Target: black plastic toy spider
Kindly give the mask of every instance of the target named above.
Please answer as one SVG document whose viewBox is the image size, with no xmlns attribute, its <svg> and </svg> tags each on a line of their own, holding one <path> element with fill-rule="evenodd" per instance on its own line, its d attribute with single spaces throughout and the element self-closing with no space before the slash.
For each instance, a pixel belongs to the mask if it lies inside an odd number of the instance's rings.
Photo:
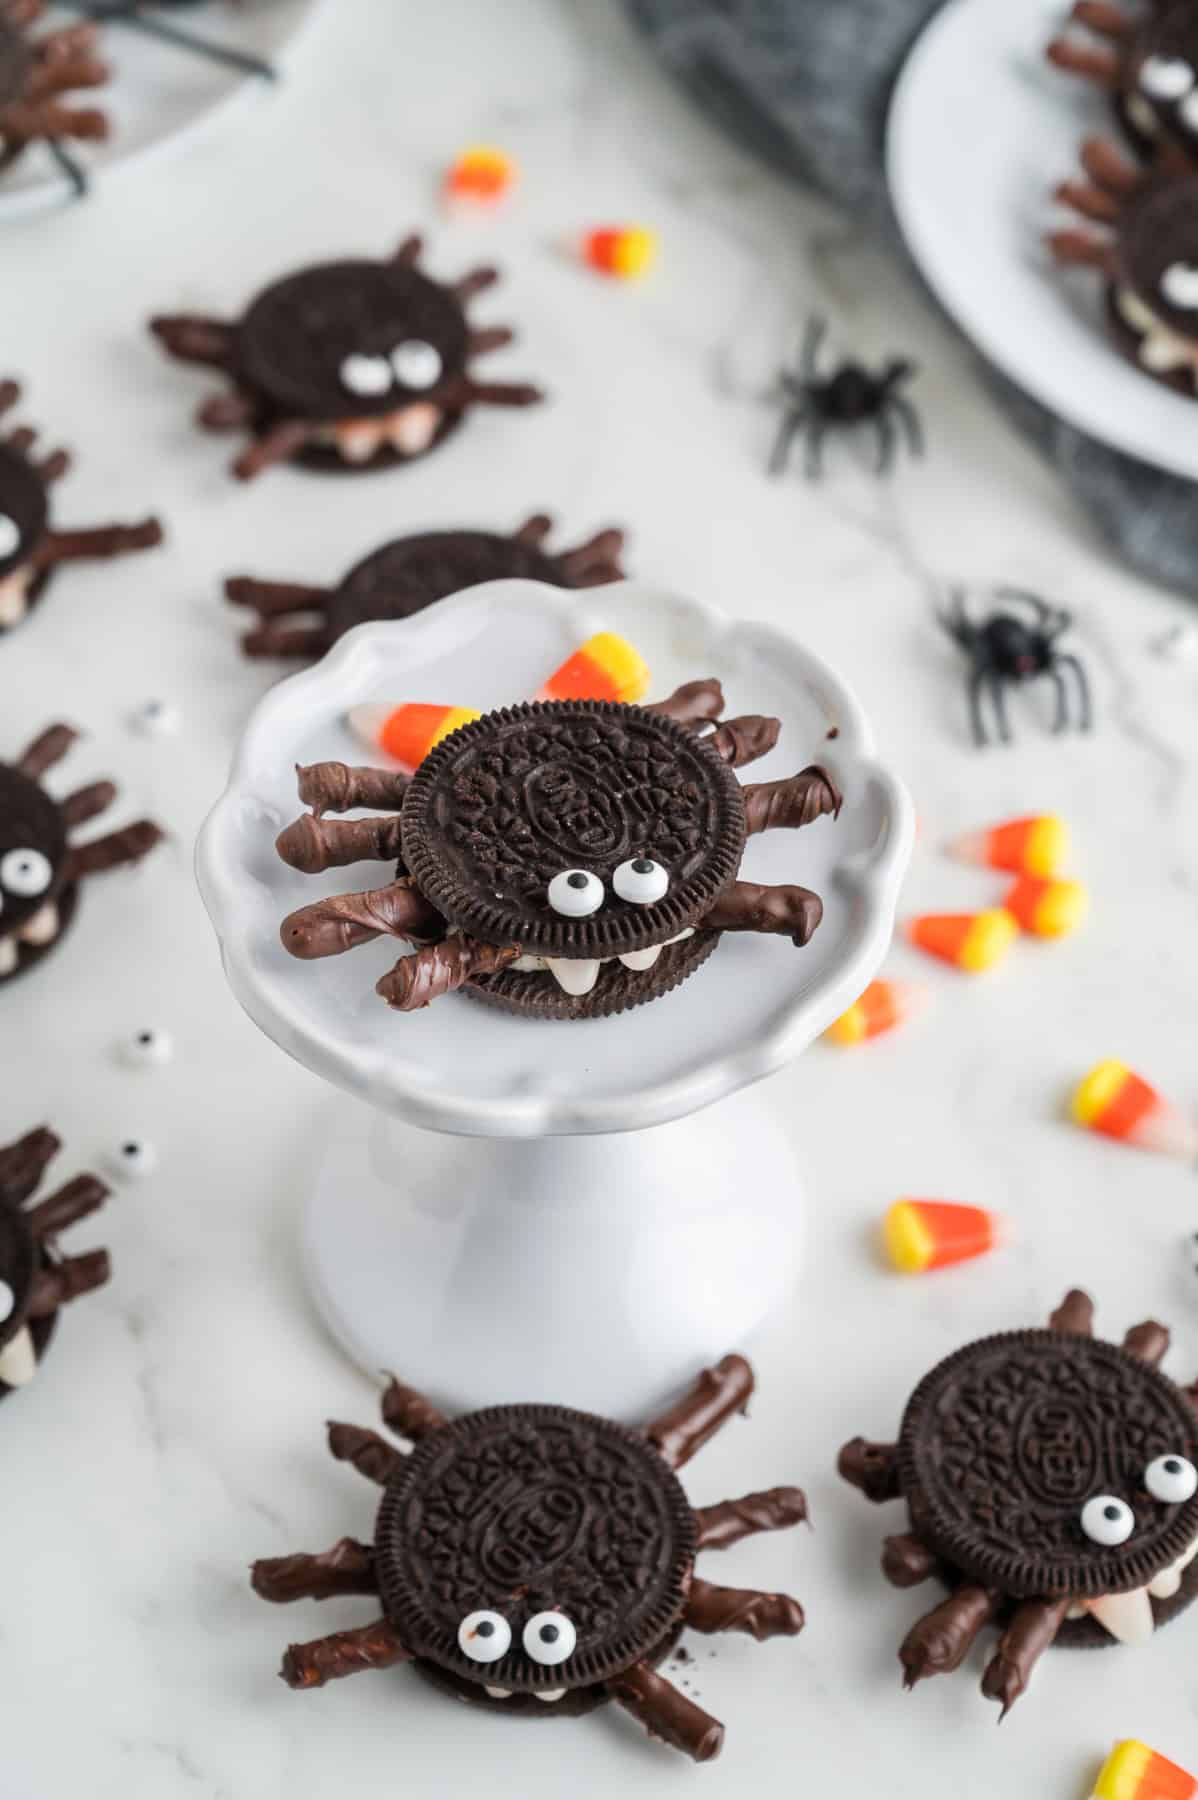
<svg viewBox="0 0 1198 1800">
<path fill-rule="evenodd" d="M 991 612 L 978 624 L 968 617 L 964 589 L 952 589 L 949 609 L 938 615 L 938 621 L 971 661 L 968 689 L 971 722 L 975 743 L 984 747 L 990 740 L 983 720 L 982 695 L 988 692 L 1001 741 L 1011 742 L 1004 689 L 1007 684 L 1020 684 L 1046 674 L 1053 682 L 1057 698 L 1052 731 L 1062 733 L 1070 723 L 1069 695 L 1063 671 L 1070 670 L 1076 683 L 1078 704 L 1077 730 L 1088 731 L 1093 721 L 1089 680 L 1077 655 L 1057 650 L 1057 640 L 1072 625 L 1072 614 L 1022 590 L 1002 586 L 992 591 L 995 600 L 1030 610 L 1031 620 L 1005 608 Z"/>
<path fill-rule="evenodd" d="M 769 474 L 778 475 L 786 468 L 794 439 L 801 435 L 805 446 L 804 468 L 808 480 L 821 476 L 823 440 L 828 431 L 851 428 L 870 421 L 874 427 L 877 447 L 875 468 L 878 475 L 886 475 L 892 467 L 899 437 L 895 426 L 901 427 L 911 456 L 923 455 L 923 432 L 914 406 L 898 389 L 916 374 L 916 366 L 906 358 L 891 358 L 877 374 L 851 360 L 841 364 L 826 379 L 818 374 L 819 348 L 828 326 L 824 317 L 812 317 L 806 325 L 797 372 L 782 371 L 780 385 L 785 411 L 769 464 Z"/>
</svg>

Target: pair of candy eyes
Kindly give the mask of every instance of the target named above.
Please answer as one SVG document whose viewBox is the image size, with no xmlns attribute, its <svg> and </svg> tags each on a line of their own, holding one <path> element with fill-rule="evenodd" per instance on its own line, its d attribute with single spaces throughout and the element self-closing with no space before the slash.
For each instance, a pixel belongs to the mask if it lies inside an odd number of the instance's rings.
<svg viewBox="0 0 1198 1800">
<path fill-rule="evenodd" d="M 0 888 L 12 896 L 21 899 L 34 898 L 46 891 L 53 879 L 53 868 L 48 858 L 40 851 L 30 848 L 15 848 L 0 856 Z"/>
<path fill-rule="evenodd" d="M 1112 1495 L 1099 1495 L 1090 1499 L 1082 1509 L 1081 1524 L 1084 1535 L 1094 1543 L 1107 1547 L 1116 1547 L 1126 1542 L 1134 1532 L 1136 1522 L 1135 1515 L 1126 1501 Z M 1174 1455 L 1165 1455 L 1154 1460 L 1145 1471 L 1144 1485 L 1151 1497 L 1163 1504 L 1181 1504 L 1191 1499 L 1198 1490 L 1198 1469 L 1187 1459 Z"/>
<path fill-rule="evenodd" d="M 352 394 L 365 398 L 378 397 L 388 393 L 394 383 L 408 390 L 421 391 L 432 388 L 440 379 L 443 368 L 442 357 L 433 345 L 419 338 L 401 341 L 388 355 L 379 354 L 353 353 L 342 361 L 339 372 L 342 385 Z"/>
<path fill-rule="evenodd" d="M 602 880 L 590 870 L 570 869 L 561 872 L 550 881 L 547 892 L 550 907 L 560 915 L 572 918 L 586 918 L 597 912 L 605 902 L 606 891 Z M 669 874 L 663 866 L 650 858 L 637 857 L 618 865 L 611 882 L 617 897 L 629 903 L 639 905 L 651 905 L 664 898 L 669 888 Z"/>
<path fill-rule="evenodd" d="M 577 1640 L 576 1629 L 567 1615 L 558 1611 L 543 1611 L 533 1616 L 523 1627 L 522 1641 L 525 1652 L 534 1661 L 544 1666 L 556 1666 L 565 1662 L 573 1653 Z M 508 1653 L 513 1638 L 510 1623 L 499 1612 L 483 1609 L 467 1615 L 458 1628 L 458 1643 L 465 1656 L 482 1665 L 497 1662 Z"/>
</svg>

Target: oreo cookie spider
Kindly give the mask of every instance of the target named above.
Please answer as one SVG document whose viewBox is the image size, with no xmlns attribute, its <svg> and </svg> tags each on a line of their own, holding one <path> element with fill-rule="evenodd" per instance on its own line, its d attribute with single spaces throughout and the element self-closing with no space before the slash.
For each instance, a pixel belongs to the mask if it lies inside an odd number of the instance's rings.
<svg viewBox="0 0 1198 1800">
<path fill-rule="evenodd" d="M 44 956 L 58 943 L 75 915 L 80 883 L 96 873 L 139 861 L 162 839 L 162 830 L 146 819 L 81 844 L 70 842 L 71 830 L 106 811 L 118 793 L 111 781 L 97 781 L 58 800 L 42 785 L 41 776 L 65 756 L 78 735 L 70 726 L 55 724 L 44 730 L 13 764 L 0 763 L 0 982 L 14 977 Z"/>
<path fill-rule="evenodd" d="M 992 1621 L 1003 1633 L 982 1678 L 982 1692 L 1008 1710 L 1025 1690 L 1038 1659 L 1051 1644 L 1103 1647 L 1116 1643 L 1143 1644 L 1198 1596 L 1198 1386 L 1181 1389 L 1158 1371 L 1170 1343 L 1168 1330 L 1151 1320 L 1129 1330 L 1120 1347 L 1093 1338 L 1093 1304 L 1083 1292 L 1071 1290 L 1044 1330 L 1015 1331 L 979 1340 L 946 1359 L 920 1383 L 908 1405 L 896 1445 L 855 1439 L 840 1452 L 840 1474 L 873 1501 L 906 1500 L 910 1530 L 885 1541 L 882 1572 L 903 1589 L 936 1577 L 951 1589 L 950 1597 L 915 1623 L 899 1651 L 906 1686 L 959 1668 L 979 1634 Z"/>
<path fill-rule="evenodd" d="M 822 474 L 823 441 L 828 432 L 851 429 L 872 423 L 877 443 L 876 474 L 886 475 L 892 468 L 897 444 L 896 425 L 901 428 L 911 455 L 920 456 L 923 449 L 922 429 L 914 406 L 899 390 L 915 374 L 915 366 L 905 358 L 891 358 L 880 372 L 873 373 L 854 361 L 843 362 L 828 376 L 819 375 L 819 347 L 828 327 L 825 319 L 814 317 L 807 323 L 796 373 L 784 371 L 780 376 L 784 413 L 769 464 L 770 475 L 784 472 L 795 438 L 801 438 L 805 447 L 805 475 L 811 480 Z"/>
<path fill-rule="evenodd" d="M 68 451 L 58 448 L 36 461 L 31 453 L 37 432 L 24 424 L 11 429 L 0 441 L 0 634 L 22 622 L 60 565 L 73 561 L 107 558 L 159 545 L 162 540 L 162 528 L 154 517 L 130 526 L 117 525 L 78 530 L 54 530 L 50 524 L 50 489 L 71 465 Z M 20 388 L 14 380 L 0 381 L 0 415 L 8 413 L 20 397 Z"/>
<path fill-rule="evenodd" d="M 667 701 L 645 707 L 591 700 L 534 702 L 484 715 L 441 738 L 410 779 L 401 773 L 329 762 L 298 770 L 300 797 L 313 809 L 279 835 L 278 852 L 291 867 L 312 874 L 372 857 L 398 864 L 398 876 L 384 888 L 324 898 L 289 915 L 280 931 L 289 953 L 304 959 L 332 956 L 386 934 L 417 946 L 375 984 L 379 995 L 399 1011 L 414 1011 L 455 990 L 525 1017 L 578 1020 L 621 1012 L 672 990 L 708 959 L 725 931 L 773 932 L 804 946 L 822 919 L 820 897 L 796 885 L 764 886 L 736 879 L 747 837 L 762 830 L 801 827 L 840 809 L 841 796 L 828 774 L 815 765 L 786 780 L 741 786 L 733 771 L 772 750 L 781 729 L 777 719 L 754 716 L 724 720 L 721 685 L 709 679 L 684 685 Z M 389 816 L 339 822 L 322 815 L 361 807 L 389 809 Z"/>
<path fill-rule="evenodd" d="M 0 174 L 35 142 L 45 142 L 78 193 L 86 191 L 86 177 L 65 146 L 66 141 L 99 141 L 108 137 L 108 117 L 101 109 L 76 107 L 70 100 L 71 91 L 101 86 L 109 79 L 110 69 L 95 54 L 97 34 L 94 24 L 74 24 L 34 37 L 29 30 L 45 12 L 45 0 L 0 0 Z"/>
<path fill-rule="evenodd" d="M 1055 65 L 1086 80 L 1108 96 L 1126 136 L 1143 157 L 1168 164 L 1198 163 L 1198 18 L 1192 0 L 1176 0 L 1149 13 L 1127 10 L 1106 0 L 1077 0 L 1070 15 L 1071 23 L 1084 27 L 1094 38 L 1067 28 L 1049 43 L 1046 54 Z"/>
<path fill-rule="evenodd" d="M 1057 698 L 1053 732 L 1062 733 L 1069 722 L 1069 699 L 1063 671 L 1071 674 L 1077 687 L 1078 730 L 1088 731 L 1093 720 L 1089 684 L 1083 665 L 1074 654 L 1058 650 L 1057 640 L 1072 624 L 1072 616 L 1064 609 L 1051 607 L 1039 597 L 1016 589 L 997 588 L 993 597 L 1007 604 L 977 624 L 967 614 L 964 590 L 953 590 L 949 611 L 937 616 L 939 624 L 971 661 L 968 688 L 971 723 L 975 743 L 982 748 L 990 741 L 982 711 L 982 696 L 988 695 L 1002 742 L 1011 740 L 1004 688 L 1045 676 L 1053 681 Z"/>
<path fill-rule="evenodd" d="M 231 577 L 224 586 L 228 600 L 258 612 L 258 625 L 241 640 L 246 655 L 319 658 L 348 630 L 365 622 L 409 617 L 438 600 L 485 582 L 506 578 L 533 579 L 559 588 L 584 589 L 622 579 L 623 532 L 606 528 L 575 549 L 553 553 L 544 546 L 553 523 L 545 513 L 532 516 L 510 537 L 484 531 L 450 530 L 426 532 L 391 540 L 354 566 L 335 588 L 262 581 L 246 576 Z"/>
<path fill-rule="evenodd" d="M 57 1234 L 97 1210 L 108 1199 L 110 1190 L 92 1174 L 79 1175 L 29 1208 L 25 1204 L 38 1188 L 46 1168 L 62 1146 L 58 1136 L 43 1126 L 0 1150 L 0 1399 L 32 1380 L 51 1340 L 60 1307 L 108 1282 L 111 1268 L 107 1251 L 100 1249 L 69 1258 L 59 1255 L 56 1245 Z"/>
<path fill-rule="evenodd" d="M 278 281 L 260 293 L 237 323 L 189 315 L 155 317 L 150 326 L 171 356 L 220 371 L 232 386 L 200 407 L 198 422 L 207 431 L 248 431 L 252 442 L 233 463 L 233 474 L 245 481 L 284 460 L 326 470 L 366 470 L 407 462 L 439 445 L 477 404 L 525 407 L 543 398 L 531 385 L 480 381 L 469 367 L 477 357 L 512 341 L 508 327 L 470 328 L 463 303 L 498 279 L 495 269 L 478 267 L 453 285 L 440 284 L 418 269 L 422 240 L 413 234 L 386 261 L 348 260 L 311 267 Z"/>
<path fill-rule="evenodd" d="M 798 1634 L 804 1622 L 800 1604 L 787 1595 L 715 1586 L 694 1574 L 696 1552 L 727 1547 L 756 1532 L 793 1527 L 807 1518 L 802 1491 L 784 1486 L 693 1510 L 675 1474 L 750 1399 L 755 1377 L 745 1358 L 731 1354 L 703 1374 L 676 1406 L 639 1431 L 554 1404 L 494 1406 L 450 1421 L 416 1392 L 393 1379 L 382 1399 L 383 1422 L 415 1448 L 404 1454 L 375 1432 L 336 1422 L 328 1427 L 329 1450 L 383 1488 L 372 1545 L 344 1537 L 328 1552 L 272 1558 L 253 1564 L 252 1585 L 262 1598 L 279 1603 L 354 1594 L 378 1596 L 384 1612 L 374 1623 L 287 1648 L 280 1674 L 290 1687 L 304 1690 L 359 1671 L 408 1663 L 452 1697 L 514 1716 L 575 1716 L 614 1700 L 659 1739 L 702 1763 L 720 1753 L 724 1727 L 654 1671 L 687 1626 L 704 1633 L 743 1631 L 758 1640 Z"/>
<path fill-rule="evenodd" d="M 1198 397 L 1198 171 L 1182 175 L 1149 174 L 1129 163 L 1114 145 L 1101 139 L 1085 143 L 1081 159 L 1086 179 L 1066 181 L 1056 189 L 1056 198 L 1081 216 L 1086 224 L 1053 232 L 1048 241 L 1055 260 L 1063 267 L 1080 266 L 1095 270 L 1104 280 L 1108 329 L 1123 354 L 1139 368 L 1190 398 Z"/>
</svg>

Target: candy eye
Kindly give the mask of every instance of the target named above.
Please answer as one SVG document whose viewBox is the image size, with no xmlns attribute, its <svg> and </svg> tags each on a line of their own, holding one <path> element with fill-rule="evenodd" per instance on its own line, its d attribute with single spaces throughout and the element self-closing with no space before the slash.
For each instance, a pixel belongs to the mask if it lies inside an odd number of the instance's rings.
<svg viewBox="0 0 1198 1800">
<path fill-rule="evenodd" d="M 139 1178 L 149 1174 L 156 1168 L 158 1159 L 154 1145 L 146 1139 L 128 1138 L 116 1145 L 108 1158 L 110 1168 L 117 1177 Z"/>
<path fill-rule="evenodd" d="M 139 1067 L 161 1066 L 169 1062 L 173 1049 L 170 1034 L 164 1030 L 148 1027 L 133 1032 L 122 1044 L 122 1058 L 128 1065 Z"/>
<path fill-rule="evenodd" d="M 1169 1454 L 1154 1459 L 1145 1472 L 1144 1485 L 1153 1498 L 1164 1504 L 1179 1504 L 1190 1500 L 1198 1490 L 1198 1469 L 1187 1459 L 1177 1455 Z"/>
<path fill-rule="evenodd" d="M 355 353 L 346 357 L 341 364 L 339 373 L 342 384 L 350 393 L 362 397 L 377 397 L 387 393 L 392 384 L 392 374 L 390 365 L 385 357 Z"/>
<path fill-rule="evenodd" d="M 15 1295 L 12 1288 L 7 1282 L 0 1280 L 0 1326 L 11 1317 L 15 1307 Z"/>
<path fill-rule="evenodd" d="M 1198 130 L 1198 92 L 1190 92 L 1180 103 L 1178 107 L 1178 116 L 1183 124 L 1192 131 Z"/>
<path fill-rule="evenodd" d="M 1180 262 L 1171 265 L 1165 270 L 1160 279 L 1160 290 L 1164 298 L 1172 305 L 1185 310 L 1198 309 L 1198 265 Z"/>
<path fill-rule="evenodd" d="M 12 895 L 21 898 L 33 898 L 45 892 L 50 885 L 53 875 L 53 868 L 48 858 L 40 851 L 33 849 L 15 849 L 6 853 L 0 860 L 0 885 Z"/>
<path fill-rule="evenodd" d="M 511 1627 L 501 1614 L 489 1610 L 479 1610 L 468 1614 L 458 1627 L 458 1644 L 463 1653 L 473 1661 L 482 1664 L 495 1663 L 504 1657 L 511 1646 Z"/>
<path fill-rule="evenodd" d="M 390 361 L 396 380 L 405 388 L 419 390 L 431 389 L 441 377 L 443 365 L 441 357 L 434 346 L 423 340 L 413 339 L 401 342 L 392 352 Z"/>
<path fill-rule="evenodd" d="M 10 516 L 0 513 L 0 558 L 6 558 L 14 554 L 19 548 L 22 541 L 20 528 Z"/>
<path fill-rule="evenodd" d="M 1146 58 L 1140 70 L 1139 84 L 1143 92 L 1154 100 L 1177 101 L 1187 94 L 1194 85 L 1195 77 L 1194 71 L 1184 59 L 1154 54 Z"/>
<path fill-rule="evenodd" d="M 573 1654 L 577 1640 L 576 1628 L 566 1614 L 555 1611 L 544 1611 L 533 1616 L 524 1627 L 523 1644 L 525 1651 L 533 1661 L 546 1666 L 556 1666 L 562 1664 Z"/>
<path fill-rule="evenodd" d="M 134 729 L 147 736 L 168 736 L 177 732 L 181 723 L 181 715 L 178 708 L 171 702 L 159 699 L 151 699 L 142 703 L 133 714 L 130 721 Z"/>
<path fill-rule="evenodd" d="M 1135 1526 L 1135 1515 L 1124 1500 L 1108 1495 L 1100 1495 L 1090 1499 L 1082 1509 L 1081 1524 L 1084 1533 L 1092 1542 L 1107 1547 L 1122 1545 L 1133 1533 Z"/>
<path fill-rule="evenodd" d="M 561 871 L 549 882 L 548 898 L 551 908 L 560 915 L 571 918 L 583 918 L 593 915 L 604 904 L 605 892 L 602 881 L 591 872 L 579 869 Z"/>
<path fill-rule="evenodd" d="M 613 886 L 617 895 L 627 902 L 644 905 L 652 904 L 662 899 L 669 890 L 669 874 L 663 866 L 648 857 L 638 857 L 622 863 L 616 870 L 613 877 Z"/>
</svg>

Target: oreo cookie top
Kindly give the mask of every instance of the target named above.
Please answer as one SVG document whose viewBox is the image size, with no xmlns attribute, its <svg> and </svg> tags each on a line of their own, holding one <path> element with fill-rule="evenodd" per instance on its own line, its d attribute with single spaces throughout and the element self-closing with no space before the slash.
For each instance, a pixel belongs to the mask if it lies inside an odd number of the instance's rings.
<svg viewBox="0 0 1198 1800">
<path fill-rule="evenodd" d="M 24 925 L 61 888 L 67 848 L 66 831 L 61 809 L 38 783 L 11 765 L 0 764 L 0 938 Z"/>
<path fill-rule="evenodd" d="M 508 578 L 529 579 L 560 587 L 566 585 L 558 563 L 537 546 L 497 534 L 468 530 L 444 530 L 413 535 L 388 542 L 354 566 L 330 598 L 326 611 L 330 642 L 362 622 L 406 618 L 446 596 L 492 580 Z"/>
<path fill-rule="evenodd" d="M 21 98 L 26 89 L 32 69 L 33 59 L 29 41 L 24 34 L 0 15 L 0 109 Z"/>
<path fill-rule="evenodd" d="M 1083 1600 L 1144 1587 L 1182 1556 L 1198 1536 L 1198 1492 L 1178 1504 L 1155 1496 L 1171 1489 L 1163 1464 L 1198 1464 L 1198 1416 L 1179 1388 L 1147 1363 L 1109 1343 L 1056 1330 L 1030 1330 L 982 1339 L 945 1360 L 922 1381 L 907 1407 L 899 1444 L 901 1485 L 922 1539 L 957 1572 L 1014 1598 L 1072 1596 Z"/>
<path fill-rule="evenodd" d="M 494 1684 L 516 1692 L 589 1686 L 603 1681 L 658 1649 L 680 1617 L 697 1544 L 693 1513 L 677 1478 L 644 1437 L 606 1420 L 556 1405 L 499 1406 L 467 1415 L 426 1437 L 388 1483 L 379 1512 L 375 1540 L 376 1568 L 385 1609 L 402 1642 L 418 1656 L 475 1685 Z"/>
<path fill-rule="evenodd" d="M 453 291 L 403 263 L 348 260 L 305 269 L 268 287 L 251 304 L 237 331 L 237 355 L 240 375 L 281 416 L 324 421 L 383 416 L 422 398 L 464 372 L 468 335 L 465 311 Z"/>
<path fill-rule="evenodd" d="M 28 560 L 35 546 L 45 533 L 48 521 L 48 500 L 44 483 L 25 455 L 0 443 L 0 580 Z"/>
<path fill-rule="evenodd" d="M 1123 204 L 1115 246 L 1116 286 L 1130 288 L 1159 319 L 1185 338 L 1198 339 L 1198 175 L 1162 182 Z"/>
<path fill-rule="evenodd" d="M 402 814 L 403 857 L 420 891 L 451 923 L 488 943 L 518 943 L 529 952 L 556 957 L 607 958 L 665 943 L 701 920 L 721 892 L 736 878 L 746 836 L 744 805 L 737 776 L 691 730 L 637 707 L 581 701 L 533 703 L 494 712 L 446 737 L 425 759 L 408 788 Z"/>
<path fill-rule="evenodd" d="M 11 1340 L 22 1326 L 39 1260 L 35 1239 L 27 1219 L 20 1207 L 6 1202 L 0 1193 L 0 1350 Z"/>
</svg>

